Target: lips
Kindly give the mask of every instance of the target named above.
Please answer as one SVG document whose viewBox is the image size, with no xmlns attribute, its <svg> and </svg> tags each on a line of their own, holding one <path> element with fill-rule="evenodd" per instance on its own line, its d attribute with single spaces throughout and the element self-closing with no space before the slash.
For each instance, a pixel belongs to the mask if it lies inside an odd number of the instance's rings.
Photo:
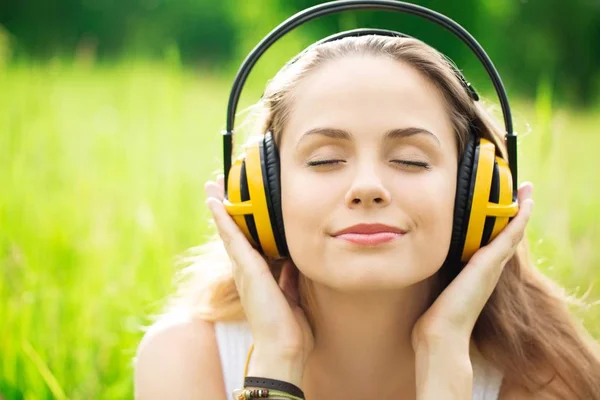
<svg viewBox="0 0 600 400">
<path fill-rule="evenodd" d="M 334 237 L 355 244 L 369 246 L 373 246 L 389 242 L 402 236 L 407 232 L 403 229 L 383 224 L 359 224 L 344 229 L 337 232 L 332 235 Z"/>
<path fill-rule="evenodd" d="M 388 233 L 392 233 L 403 234 L 407 232 L 400 228 L 378 223 L 373 224 L 359 224 L 351 226 L 336 232 L 332 236 L 336 237 L 343 234 L 369 234 Z"/>
</svg>

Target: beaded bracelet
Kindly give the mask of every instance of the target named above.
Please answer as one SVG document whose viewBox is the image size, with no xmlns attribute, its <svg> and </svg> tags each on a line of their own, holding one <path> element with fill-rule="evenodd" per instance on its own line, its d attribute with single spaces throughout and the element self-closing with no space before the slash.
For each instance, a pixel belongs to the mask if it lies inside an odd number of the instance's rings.
<svg viewBox="0 0 600 400">
<path fill-rule="evenodd" d="M 247 400 L 263 398 L 287 400 L 304 400 L 303 398 L 297 397 L 285 392 L 280 391 L 276 390 L 262 389 L 237 389 L 233 391 L 233 400 Z"/>
</svg>

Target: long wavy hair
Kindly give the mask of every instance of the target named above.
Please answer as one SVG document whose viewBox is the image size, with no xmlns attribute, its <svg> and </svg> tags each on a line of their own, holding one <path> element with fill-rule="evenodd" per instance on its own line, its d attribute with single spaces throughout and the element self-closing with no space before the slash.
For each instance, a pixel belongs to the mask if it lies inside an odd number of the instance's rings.
<svg viewBox="0 0 600 400">
<path fill-rule="evenodd" d="M 600 399 L 600 353 L 598 345 L 569 310 L 569 305 L 580 304 L 578 300 L 568 296 L 562 288 L 543 275 L 530 260 L 527 243 L 523 241 L 516 254 L 508 261 L 494 291 L 479 317 L 473 332 L 473 340 L 483 356 L 504 374 L 505 381 L 511 385 L 518 385 L 534 392 L 546 386 L 554 379 L 561 381 L 558 397 L 583 400 Z M 473 102 L 451 68 L 450 61 L 441 53 L 417 39 L 376 36 L 368 36 L 348 38 L 316 46 L 282 69 L 268 83 L 261 101 L 253 107 L 258 118 L 253 131 L 259 134 L 270 130 L 279 144 L 291 108 L 294 88 L 308 74 L 323 63 L 350 55 L 369 55 L 389 58 L 412 66 L 434 83 L 445 99 L 457 140 L 459 160 L 464 150 L 470 129 L 474 129 L 478 135 L 492 141 L 502 156 L 506 156 L 503 131 L 481 102 Z M 191 250 L 182 260 L 185 264 L 181 274 L 184 278 L 177 293 L 171 298 L 167 313 L 183 310 L 195 317 L 210 321 L 244 320 L 244 315 L 231 271 L 230 261 L 219 238 L 215 235 L 205 244 Z M 314 328 L 315 305 L 310 280 L 300 273 L 299 282 L 301 304 Z M 275 279 L 279 279 L 283 260 L 267 260 Z M 449 281 L 443 277 L 452 275 L 443 266 L 438 273 L 441 291 Z"/>
</svg>

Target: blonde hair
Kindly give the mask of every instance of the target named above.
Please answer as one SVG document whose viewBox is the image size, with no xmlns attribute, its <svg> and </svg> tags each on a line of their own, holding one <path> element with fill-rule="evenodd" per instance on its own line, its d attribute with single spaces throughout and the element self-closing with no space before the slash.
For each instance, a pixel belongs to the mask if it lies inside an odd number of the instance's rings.
<svg viewBox="0 0 600 400">
<path fill-rule="evenodd" d="M 555 387 L 565 392 L 555 393 L 559 398 L 580 399 L 600 399 L 600 353 L 597 344 L 570 312 L 568 306 L 577 303 L 565 294 L 563 289 L 540 273 L 529 258 L 527 244 L 524 240 L 517 252 L 508 262 L 495 290 L 481 313 L 473 332 L 473 340 L 485 358 L 503 372 L 505 381 L 512 385 L 521 386 L 535 392 L 556 379 L 562 384 Z M 500 154 L 505 157 L 504 133 L 480 102 L 473 102 L 451 68 L 450 61 L 435 49 L 416 39 L 375 36 L 365 36 L 357 38 L 348 38 L 316 46 L 285 67 L 270 81 L 259 104 L 258 132 L 272 131 L 278 143 L 290 113 L 294 87 L 309 73 L 325 62 L 354 54 L 387 57 L 412 66 L 433 82 L 443 95 L 456 133 L 459 159 L 463 153 L 471 126 L 478 135 L 494 142 Z M 182 271 L 187 278 L 181 285 L 179 293 L 173 297 L 170 310 L 184 309 L 196 317 L 210 321 L 241 320 L 244 316 L 230 268 L 230 261 L 219 238 L 215 237 L 206 244 L 194 249 L 191 255 L 183 260 L 189 266 Z M 315 306 L 311 291 L 311 282 L 300 273 L 301 303 L 314 329 Z M 281 272 L 282 260 L 267 260 L 276 280 Z M 452 275 L 442 267 L 439 274 L 442 288 L 449 283 L 445 277 Z"/>
</svg>

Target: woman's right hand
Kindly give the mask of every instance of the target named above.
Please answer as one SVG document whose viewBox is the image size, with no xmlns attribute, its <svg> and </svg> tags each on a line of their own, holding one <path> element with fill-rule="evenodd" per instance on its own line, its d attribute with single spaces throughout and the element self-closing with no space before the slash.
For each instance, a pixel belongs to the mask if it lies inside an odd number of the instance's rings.
<svg viewBox="0 0 600 400">
<path fill-rule="evenodd" d="M 301 387 L 304 366 L 314 344 L 313 334 L 304 312 L 299 305 L 298 283 L 298 271 L 291 261 L 285 261 L 279 282 L 275 280 L 263 256 L 252 246 L 227 212 L 223 204 L 224 194 L 224 180 L 221 174 L 216 181 L 209 181 L 204 185 L 207 196 L 206 202 L 211 212 L 219 233 L 231 261 L 233 275 L 243 308 L 253 336 L 254 349 L 248 375 L 283 380 Z"/>
</svg>

